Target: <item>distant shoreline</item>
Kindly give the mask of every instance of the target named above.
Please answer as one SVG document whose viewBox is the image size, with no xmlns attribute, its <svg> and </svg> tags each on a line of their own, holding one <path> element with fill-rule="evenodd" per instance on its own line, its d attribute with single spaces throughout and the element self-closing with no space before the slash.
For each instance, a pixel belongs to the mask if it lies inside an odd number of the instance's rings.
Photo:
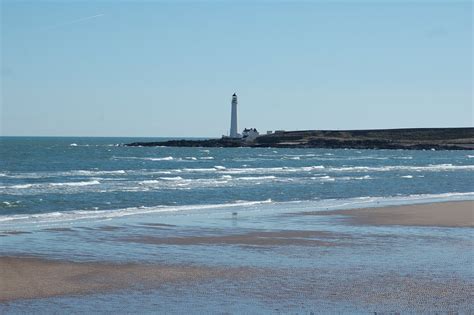
<svg viewBox="0 0 474 315">
<path fill-rule="evenodd" d="M 317 130 L 295 131 L 284 131 L 258 136 L 255 140 L 247 142 L 237 138 L 228 138 L 197 140 L 173 140 L 157 142 L 136 142 L 125 144 L 125 146 L 146 146 L 187 147 L 261 147 L 284 148 L 315 148 L 338 149 L 394 149 L 417 150 L 474 150 L 474 128 L 412 128 L 410 129 L 389 129 L 367 130 Z"/>
</svg>

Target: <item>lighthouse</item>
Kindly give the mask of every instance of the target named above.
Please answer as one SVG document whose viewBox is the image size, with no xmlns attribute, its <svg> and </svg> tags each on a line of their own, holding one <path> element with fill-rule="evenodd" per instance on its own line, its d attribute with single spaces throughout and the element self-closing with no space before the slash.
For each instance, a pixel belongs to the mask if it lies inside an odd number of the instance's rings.
<svg viewBox="0 0 474 315">
<path fill-rule="evenodd" d="M 231 110 L 231 122 L 229 138 L 240 138 L 240 134 L 238 134 L 237 119 L 237 96 L 235 93 L 232 95 Z"/>
</svg>

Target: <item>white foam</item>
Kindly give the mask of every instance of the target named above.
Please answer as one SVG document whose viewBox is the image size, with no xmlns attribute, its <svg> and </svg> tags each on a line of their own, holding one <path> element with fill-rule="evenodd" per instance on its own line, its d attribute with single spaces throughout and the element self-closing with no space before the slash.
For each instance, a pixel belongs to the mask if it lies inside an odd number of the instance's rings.
<svg viewBox="0 0 474 315">
<path fill-rule="evenodd" d="M 215 158 L 211 156 L 207 156 L 209 157 L 200 157 L 201 160 L 212 160 Z"/>
<path fill-rule="evenodd" d="M 56 183 L 51 183 L 48 185 L 55 186 L 82 186 L 97 185 L 101 183 L 97 180 L 93 180 L 91 181 L 72 182 Z"/>
<path fill-rule="evenodd" d="M 217 204 L 194 205 L 172 206 L 135 207 L 109 210 L 79 210 L 63 212 L 55 212 L 27 215 L 0 215 L 0 229 L 9 225 L 17 227 L 22 224 L 31 224 L 37 228 L 42 224 L 48 224 L 84 220 L 90 220 L 94 221 L 124 217 L 128 216 L 172 212 L 204 211 L 239 207 L 243 210 L 252 209 L 258 209 L 270 205 L 274 210 L 289 212 L 293 211 L 320 210 L 325 210 L 329 208 L 332 210 L 350 208 L 375 207 L 392 205 L 413 204 L 432 202 L 460 200 L 474 200 L 474 192 L 467 192 L 463 193 L 451 192 L 452 193 L 432 194 L 423 194 L 399 196 L 378 197 L 366 196 L 342 199 L 323 199 L 303 201 L 305 200 L 282 202 L 274 202 L 270 199 L 259 201 L 240 201 L 231 203 Z"/>
<path fill-rule="evenodd" d="M 248 177 L 237 177 L 234 179 L 239 180 L 246 180 L 250 181 L 255 180 L 262 180 L 275 179 L 278 177 L 274 176 L 250 176 Z"/>
<path fill-rule="evenodd" d="M 126 171 L 124 170 L 103 171 L 98 170 L 79 170 L 75 171 L 70 171 L 69 174 L 72 175 L 90 176 L 105 175 L 119 175 L 126 174 Z"/>
<path fill-rule="evenodd" d="M 347 172 L 361 172 L 372 171 L 376 172 L 395 171 L 401 170 L 408 171 L 443 171 L 466 170 L 474 170 L 474 165 L 463 165 L 441 164 L 437 164 L 433 165 L 431 164 L 426 166 L 407 166 L 403 165 L 385 166 L 376 167 L 366 166 L 359 166 L 341 167 L 327 168 L 326 171 Z"/>
<path fill-rule="evenodd" d="M 185 168 L 181 170 L 174 169 L 176 170 L 171 170 L 177 172 L 183 171 L 188 172 L 214 172 L 217 170 L 214 168 Z"/>
<path fill-rule="evenodd" d="M 336 179 L 341 180 L 349 180 L 347 181 L 354 180 L 369 180 L 373 178 L 369 175 L 364 175 L 366 176 L 356 177 L 352 177 L 348 176 L 344 177 L 339 177 Z"/>
<path fill-rule="evenodd" d="M 145 180 L 140 182 L 137 184 L 143 185 L 156 184 L 161 182 L 157 180 Z"/>
<path fill-rule="evenodd" d="M 145 207 L 143 206 L 110 210 L 97 210 L 93 211 L 89 210 L 79 210 L 63 212 L 54 212 L 29 215 L 12 215 L 0 216 L 0 222 L 13 224 L 24 223 L 32 223 L 36 225 L 38 224 L 45 223 L 50 224 L 56 222 L 62 222 L 84 220 L 99 220 L 124 217 L 126 216 L 166 212 L 176 212 L 187 211 L 204 210 L 221 209 L 237 207 L 248 207 L 263 204 L 267 204 L 272 202 L 271 198 L 263 201 L 246 201 L 230 203 L 218 204 L 191 205 L 175 206 L 163 206 Z"/>
<path fill-rule="evenodd" d="M 414 177 L 411 175 L 403 175 L 405 176 L 401 176 L 401 178 L 411 179 Z"/>
<path fill-rule="evenodd" d="M 33 185 L 31 184 L 23 184 L 19 185 L 15 185 L 9 186 L 5 186 L 5 188 L 20 189 L 25 189 L 33 187 Z"/>
<path fill-rule="evenodd" d="M 160 179 L 168 181 L 176 181 L 183 180 L 183 178 L 179 176 L 175 176 L 177 177 L 160 177 Z"/>
<path fill-rule="evenodd" d="M 127 159 L 138 160 L 157 161 L 170 161 L 175 159 L 175 158 L 171 156 L 163 157 L 125 157 L 115 157 L 115 156 L 111 158 L 114 159 Z M 178 160 L 180 160 L 179 158 Z"/>
<path fill-rule="evenodd" d="M 70 146 L 74 147 L 79 146 L 75 143 L 71 143 Z"/>
<path fill-rule="evenodd" d="M 124 175 L 171 174 L 184 172 L 191 173 L 212 173 L 218 171 L 222 174 L 248 174 L 252 175 L 257 174 L 301 173 L 323 170 L 326 172 L 346 172 L 350 173 L 373 172 L 392 172 L 396 171 L 411 172 L 436 172 L 459 171 L 474 171 L 474 165 L 433 164 L 429 165 L 398 165 L 376 166 L 349 166 L 335 167 L 319 165 L 296 167 L 253 167 L 229 168 L 219 165 L 209 168 L 192 168 L 153 170 L 144 169 L 140 170 L 77 170 L 54 172 L 18 173 L 11 174 L 2 173 L 4 177 L 15 178 L 38 178 L 68 176 L 113 176 Z M 168 159 L 173 157 L 166 157 L 158 159 Z"/>
<path fill-rule="evenodd" d="M 171 156 L 166 156 L 168 157 L 154 158 L 144 158 L 142 159 L 153 161 L 170 161 L 175 159 Z"/>
</svg>

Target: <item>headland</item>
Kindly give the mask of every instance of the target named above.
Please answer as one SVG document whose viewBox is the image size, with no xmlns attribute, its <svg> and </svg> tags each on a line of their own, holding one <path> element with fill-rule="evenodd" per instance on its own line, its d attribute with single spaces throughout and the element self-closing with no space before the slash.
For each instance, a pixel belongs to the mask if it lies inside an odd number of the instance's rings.
<svg viewBox="0 0 474 315">
<path fill-rule="evenodd" d="M 281 131 L 259 136 L 249 141 L 241 138 L 233 138 L 227 137 L 199 140 L 189 140 L 181 139 L 158 142 L 135 142 L 124 145 L 129 146 L 157 146 L 180 147 L 263 147 L 286 148 L 315 148 L 338 149 L 374 149 L 441 150 L 474 150 L 474 128 L 421 128 L 399 129 L 353 130 L 316 130 L 294 131 Z"/>
</svg>

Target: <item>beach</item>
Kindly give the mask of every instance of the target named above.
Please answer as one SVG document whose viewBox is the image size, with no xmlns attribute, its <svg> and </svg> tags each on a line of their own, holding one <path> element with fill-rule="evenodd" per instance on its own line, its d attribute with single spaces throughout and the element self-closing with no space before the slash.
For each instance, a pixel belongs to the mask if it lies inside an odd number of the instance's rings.
<svg viewBox="0 0 474 315">
<path fill-rule="evenodd" d="M 102 294 L 114 294 L 133 291 L 146 292 L 151 291 L 166 295 L 192 294 L 195 298 L 226 301 L 234 301 L 239 298 L 251 300 L 284 312 L 295 308 L 292 303 L 302 303 L 297 309 L 316 311 L 315 305 L 322 305 L 324 311 L 339 305 L 340 310 L 349 310 L 342 307 L 347 304 L 368 309 L 386 310 L 390 305 L 395 311 L 414 310 L 467 311 L 472 310 L 472 294 L 474 287 L 472 280 L 453 273 L 439 273 L 429 268 L 409 272 L 390 268 L 391 263 L 384 263 L 388 268 L 370 270 L 363 264 L 342 266 L 294 264 L 290 266 L 277 263 L 246 263 L 244 258 L 251 258 L 252 253 L 264 252 L 267 257 L 273 254 L 277 257 L 284 251 L 297 252 L 303 256 L 310 252 L 332 249 L 327 255 L 337 255 L 338 248 L 344 251 L 359 250 L 371 255 L 397 249 L 390 246 L 396 238 L 404 238 L 400 235 L 378 233 L 371 235 L 370 240 L 364 239 L 357 230 L 340 228 L 332 232 L 319 228 L 314 230 L 272 229 L 254 229 L 250 232 L 243 229 L 238 233 L 224 229 L 216 229 L 211 232 L 199 230 L 185 233 L 179 228 L 179 221 L 172 225 L 168 219 L 165 223 L 147 223 L 149 229 L 138 237 L 122 237 L 119 242 L 156 246 L 192 248 L 195 252 L 201 248 L 218 247 L 244 260 L 239 263 L 233 262 L 229 264 L 190 263 L 168 260 L 166 264 L 137 262 L 119 263 L 111 261 L 80 262 L 48 257 L 0 257 L 0 301 L 7 312 L 19 300 L 57 298 L 70 296 L 81 299 Z M 400 226 L 425 229 L 425 235 L 406 235 L 412 243 L 428 240 L 459 246 L 459 242 L 452 236 L 443 237 L 429 230 L 440 228 L 452 230 L 472 228 L 474 201 L 460 201 L 346 210 L 289 212 L 277 215 L 278 219 L 292 221 L 301 218 L 328 218 L 340 225 L 349 227 L 366 226 Z M 465 244 L 466 250 L 471 252 L 466 259 L 472 263 L 472 240 Z M 114 233 L 116 229 L 102 226 L 104 233 Z M 156 230 L 166 231 L 166 236 L 157 236 Z M 203 290 L 211 287 L 211 292 Z"/>
</svg>

